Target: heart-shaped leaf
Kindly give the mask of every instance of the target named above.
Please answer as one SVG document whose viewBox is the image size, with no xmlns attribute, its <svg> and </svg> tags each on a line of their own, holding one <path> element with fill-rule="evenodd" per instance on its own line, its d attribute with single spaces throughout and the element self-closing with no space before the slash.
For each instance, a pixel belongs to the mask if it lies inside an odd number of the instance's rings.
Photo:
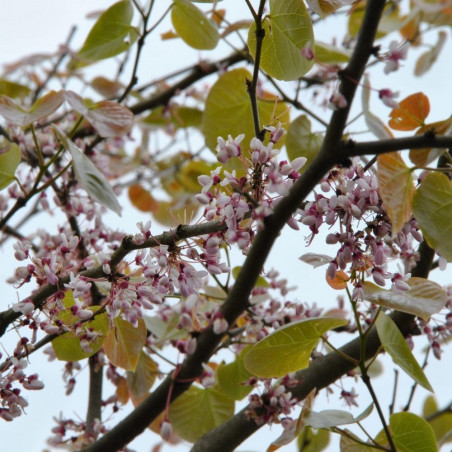
<svg viewBox="0 0 452 452">
<path fill-rule="evenodd" d="M 251 80 L 252 76 L 250 72 L 242 68 L 228 71 L 222 75 L 212 87 L 207 97 L 202 126 L 207 145 L 213 152 L 217 144 L 217 140 L 219 136 L 227 138 L 229 134 L 234 137 L 244 133 L 246 137 L 241 141 L 242 151 L 247 149 L 251 140 L 255 136 L 252 113 L 246 86 L 246 79 Z M 258 107 L 261 124 L 269 125 L 276 120 L 284 124 L 289 122 L 289 114 L 287 106 L 284 102 L 271 102 L 258 99 Z M 275 147 L 282 146 L 284 140 L 280 140 Z"/>
<path fill-rule="evenodd" d="M 64 91 L 51 91 L 35 102 L 29 110 L 24 109 L 7 96 L 4 95 L 0 96 L 0 114 L 10 123 L 21 126 L 27 126 L 48 116 L 60 107 L 64 100 Z"/>
<path fill-rule="evenodd" d="M 15 176 L 15 172 L 17 168 L 21 161 L 21 153 L 20 149 L 18 145 L 13 143 L 8 146 L 6 150 L 1 150 L 3 151 L 0 155 L 0 190 L 6 187 L 14 180 Z"/>
<path fill-rule="evenodd" d="M 234 400 L 228 397 L 214 388 L 202 389 L 196 386 L 192 386 L 170 405 L 169 416 L 175 431 L 184 439 L 191 442 L 195 442 L 202 435 L 231 418 L 234 413 Z"/>
<path fill-rule="evenodd" d="M 421 92 L 410 95 L 399 103 L 399 106 L 391 111 L 389 125 L 394 130 L 406 131 L 413 130 L 424 125 L 424 121 L 428 115 L 430 110 L 430 104 L 427 96 Z"/>
<path fill-rule="evenodd" d="M 301 50 L 309 43 L 314 48 L 314 38 L 311 20 L 304 3 L 298 0 L 270 0 L 270 14 L 263 20 L 263 27 L 265 34 L 262 45 L 260 66 L 267 74 L 280 80 L 296 80 L 309 71 L 313 65 L 313 60 L 306 59 L 302 54 Z M 256 48 L 256 25 L 253 21 L 248 33 L 248 45 L 251 53 L 255 58 Z"/>
<path fill-rule="evenodd" d="M 423 179 L 422 183 L 413 196 L 413 213 L 422 231 L 424 237 L 430 247 L 436 250 L 439 254 L 450 262 L 452 262 L 452 183 L 446 175 L 438 172 L 432 172 Z"/>
<path fill-rule="evenodd" d="M 323 318 L 308 319 L 291 323 L 282 327 L 253 346 L 244 359 L 244 364 L 246 369 L 253 374 L 264 378 L 281 377 L 289 373 L 308 367 L 311 353 L 323 334 L 330 330 L 347 324 L 347 320 L 335 318 Z"/>
<path fill-rule="evenodd" d="M 410 286 L 410 290 L 401 292 L 396 292 L 393 290 L 386 290 L 372 283 L 367 281 L 363 283 L 363 288 L 366 300 L 379 305 L 415 315 L 427 320 L 431 315 L 441 311 L 444 307 L 447 299 L 445 290 L 438 284 L 430 280 L 417 277 L 412 277 L 406 282 Z"/>
<path fill-rule="evenodd" d="M 312 161 L 320 149 L 323 142 L 323 135 L 319 133 L 313 133 L 311 130 L 311 123 L 306 115 L 301 115 L 292 121 L 289 126 L 285 142 L 287 154 L 291 161 L 299 157 L 306 157 L 307 161 L 307 165 L 304 165 L 302 170 L 306 168 L 308 163 Z"/>
<path fill-rule="evenodd" d="M 142 319 L 139 319 L 137 327 L 135 327 L 129 322 L 118 316 L 114 321 L 114 326 L 105 340 L 104 345 L 104 350 L 108 358 L 113 365 L 120 367 L 126 370 L 135 371 L 137 366 L 142 349 L 146 341 L 147 333 L 146 325 Z"/>
<path fill-rule="evenodd" d="M 214 22 L 210 19 L 199 9 L 188 0 L 174 0 L 171 15 L 173 25 L 176 31 L 186 44 L 196 49 L 205 50 L 209 50 L 213 49 L 217 46 L 219 39 L 219 35 L 217 27 Z"/>
<path fill-rule="evenodd" d="M 124 135 L 130 132 L 133 125 L 134 117 L 133 113 L 126 107 L 116 102 L 110 101 L 102 101 L 89 106 L 79 95 L 72 91 L 65 91 L 65 98 L 73 109 L 88 120 L 102 137 L 114 137 Z"/>
<path fill-rule="evenodd" d="M 392 225 L 392 236 L 394 237 L 403 227 L 406 222 L 411 218 L 412 208 L 412 198 L 415 190 L 410 169 L 404 162 L 399 153 L 395 152 L 379 155 L 377 159 L 378 169 L 377 175 L 378 181 L 378 190 L 383 201 Z"/>
<path fill-rule="evenodd" d="M 130 25 L 133 17 L 133 7 L 131 2 L 127 0 L 122 0 L 112 5 L 105 11 L 101 15 L 91 29 L 82 47 L 69 64 L 69 68 L 73 69 L 93 63 L 97 61 L 115 56 L 129 49 L 138 36 L 137 30 Z"/>
</svg>

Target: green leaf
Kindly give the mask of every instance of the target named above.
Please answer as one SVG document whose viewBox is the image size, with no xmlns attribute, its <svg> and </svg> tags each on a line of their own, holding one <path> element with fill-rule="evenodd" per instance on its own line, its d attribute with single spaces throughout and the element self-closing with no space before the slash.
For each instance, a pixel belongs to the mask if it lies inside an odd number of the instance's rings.
<svg viewBox="0 0 452 452">
<path fill-rule="evenodd" d="M 94 200 L 105 206 L 120 215 L 121 213 L 121 207 L 111 186 L 103 175 L 86 155 L 68 138 L 55 126 L 52 126 L 55 132 L 62 145 L 71 152 L 73 168 L 78 182 Z"/>
<path fill-rule="evenodd" d="M 203 111 L 197 108 L 173 105 L 169 106 L 170 117 L 168 118 L 167 112 L 168 114 L 167 108 L 161 107 L 156 108 L 147 116 L 141 120 L 144 124 L 158 128 L 172 126 L 176 129 L 182 128 L 193 127 L 200 128 L 202 124 Z"/>
<path fill-rule="evenodd" d="M 332 329 L 347 324 L 346 320 L 335 318 L 323 318 L 308 319 L 291 323 L 282 327 L 253 346 L 244 359 L 244 365 L 247 370 L 255 375 L 266 378 L 281 377 L 289 373 L 308 367 L 311 353 L 323 334 Z"/>
<path fill-rule="evenodd" d="M 449 262 L 452 262 L 452 183 L 446 175 L 438 172 L 432 172 L 425 177 L 413 197 L 413 213 L 422 231 L 423 235 L 429 246 L 436 251 Z"/>
<path fill-rule="evenodd" d="M 98 19 L 90 31 L 81 49 L 69 64 L 69 69 L 75 69 L 79 67 L 93 63 L 97 61 L 115 56 L 129 49 L 138 36 L 137 30 L 130 25 L 133 17 L 133 7 L 130 1 L 124 0 L 114 4 L 105 11 Z"/>
<path fill-rule="evenodd" d="M 216 371 L 217 388 L 227 396 L 235 400 L 241 400 L 252 390 L 251 386 L 243 383 L 247 383 L 252 374 L 245 369 L 243 362 L 244 357 L 251 347 L 247 345 L 240 353 L 232 363 L 219 365 Z"/>
<path fill-rule="evenodd" d="M 170 404 L 169 417 L 176 433 L 188 442 L 195 442 L 200 436 L 226 421 L 234 414 L 235 401 L 213 388 L 203 389 L 192 385 L 188 390 Z"/>
<path fill-rule="evenodd" d="M 14 143 L 8 145 L 6 149 L 2 149 L 0 156 L 0 190 L 6 187 L 14 180 L 15 176 L 15 172 L 17 168 L 21 161 L 21 153 L 20 149 L 18 145 Z"/>
<path fill-rule="evenodd" d="M 350 59 L 351 55 L 350 51 L 345 50 L 337 47 L 333 45 L 317 41 L 315 43 L 315 56 L 317 60 L 323 63 L 328 64 L 347 63 Z"/>
<path fill-rule="evenodd" d="M 139 358 L 147 337 L 147 332 L 145 324 L 142 319 L 138 319 L 138 325 L 135 327 L 129 322 L 120 317 L 114 318 L 114 326 L 111 330 L 104 343 L 104 350 L 111 363 L 116 366 L 128 370 L 135 371 L 138 363 Z"/>
<path fill-rule="evenodd" d="M 24 109 L 7 96 L 0 96 L 0 113 L 7 121 L 20 126 L 27 126 L 46 117 L 57 110 L 60 107 L 64 100 L 64 91 L 51 91 L 35 102 L 29 110 Z"/>
<path fill-rule="evenodd" d="M 326 448 L 329 444 L 330 440 L 330 433 L 328 430 L 320 429 L 314 433 L 313 429 L 309 427 L 305 427 L 302 431 L 297 442 L 298 448 L 298 452 L 320 452 Z"/>
<path fill-rule="evenodd" d="M 312 25 L 309 14 L 303 2 L 298 0 L 270 0 L 270 13 L 264 20 L 262 26 L 265 31 L 265 35 L 262 43 L 261 60 L 260 66 L 267 74 L 280 80 L 296 80 L 310 70 L 313 65 L 313 60 L 307 60 L 301 53 L 301 49 L 308 45 L 314 46 L 314 39 Z M 256 53 L 256 25 L 253 21 L 248 33 L 248 45 L 253 58 Z"/>
<path fill-rule="evenodd" d="M 109 321 L 106 312 L 95 316 L 91 320 L 82 324 L 81 328 L 84 330 L 93 330 L 100 335 L 89 345 L 91 351 L 87 351 L 83 350 L 80 344 L 80 336 L 76 336 L 74 332 L 70 331 L 56 338 L 52 342 L 52 346 L 56 356 L 60 360 L 69 362 L 82 360 L 91 356 L 98 352 L 102 347 L 109 330 Z M 69 327 L 80 320 L 70 312 L 70 307 L 75 304 L 72 293 L 72 291 L 66 291 L 63 303 L 66 309 L 58 315 L 59 320 Z M 99 307 L 94 306 L 86 308 L 96 313 Z"/>
<path fill-rule="evenodd" d="M 434 392 L 422 369 L 417 362 L 412 353 L 405 339 L 393 321 L 382 311 L 378 315 L 376 322 L 377 333 L 384 348 L 389 354 L 395 363 L 401 367 L 404 371 L 420 385 L 429 391 Z"/>
<path fill-rule="evenodd" d="M 386 290 L 374 284 L 367 281 L 363 283 L 365 299 L 373 303 L 418 316 L 425 320 L 429 319 L 431 315 L 441 311 L 445 306 L 447 299 L 445 290 L 438 284 L 425 278 L 413 277 L 406 282 L 410 286 L 410 290 L 399 292 L 392 290 Z"/>
<path fill-rule="evenodd" d="M 18 97 L 22 98 L 28 95 L 32 91 L 29 87 L 4 79 L 0 79 L 0 94 L 8 96 L 12 98 L 16 98 Z"/>
<path fill-rule="evenodd" d="M 306 115 L 301 115 L 290 123 L 287 134 L 285 143 L 288 156 L 291 161 L 299 157 L 304 157 L 307 159 L 307 163 L 302 168 L 302 172 L 313 159 L 321 148 L 323 141 L 323 134 L 311 132 L 311 123 Z"/>
<path fill-rule="evenodd" d="M 341 436 L 340 443 L 340 452 L 374 452 L 378 450 L 373 447 L 362 444 L 357 441 L 364 442 L 360 438 L 355 435 L 350 431 L 344 428 L 344 433 L 340 432 Z"/>
<path fill-rule="evenodd" d="M 389 425 L 392 435 L 393 440 L 398 451 L 403 452 L 436 452 L 438 449 L 433 430 L 429 423 L 420 417 L 410 412 L 402 412 L 391 415 Z"/>
<path fill-rule="evenodd" d="M 219 39 L 219 34 L 215 23 L 211 20 L 200 10 L 188 0 L 174 0 L 171 15 L 173 25 L 177 33 L 183 40 L 187 44 L 195 49 L 204 50 L 212 50 L 217 46 Z"/>
<path fill-rule="evenodd" d="M 452 431 L 452 412 L 445 412 L 437 416 L 432 419 L 428 421 L 432 428 L 434 432 L 437 441 L 441 444 L 447 443 L 452 441 L 451 433 Z M 429 395 L 426 399 L 423 406 L 423 417 L 425 418 L 431 415 L 438 413 L 440 409 L 433 395 Z"/>
<path fill-rule="evenodd" d="M 230 133 L 234 138 L 244 132 L 245 137 L 241 144 L 243 152 L 247 150 L 251 139 L 255 136 L 252 113 L 246 85 L 246 79 L 251 80 L 252 76 L 246 69 L 240 68 L 225 72 L 212 87 L 207 97 L 203 120 L 203 131 L 207 145 L 213 152 L 217 144 L 217 139 L 220 135 L 226 139 Z M 289 112 L 286 104 L 282 102 L 276 103 L 272 101 L 258 100 L 258 107 L 261 124 L 269 125 L 278 121 L 284 124 L 289 122 Z M 280 140 L 275 147 L 282 146 L 284 140 Z"/>
</svg>

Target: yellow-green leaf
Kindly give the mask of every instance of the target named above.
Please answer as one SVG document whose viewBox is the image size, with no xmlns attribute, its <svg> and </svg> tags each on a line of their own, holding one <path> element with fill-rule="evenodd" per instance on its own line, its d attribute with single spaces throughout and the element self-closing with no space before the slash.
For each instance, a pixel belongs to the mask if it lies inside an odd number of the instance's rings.
<svg viewBox="0 0 452 452">
<path fill-rule="evenodd" d="M 303 2 L 298 0 L 270 0 L 270 13 L 264 20 L 262 24 L 265 34 L 262 45 L 260 66 L 267 74 L 280 80 L 296 80 L 309 71 L 313 65 L 313 60 L 307 60 L 300 51 L 308 44 L 314 47 L 314 39 L 312 25 L 309 14 Z M 255 58 L 256 50 L 256 25 L 253 21 L 248 33 L 248 45 L 251 53 Z"/>
<path fill-rule="evenodd" d="M 229 71 L 222 75 L 212 87 L 207 97 L 203 120 L 203 131 L 207 145 L 213 152 L 217 144 L 217 139 L 220 135 L 226 139 L 229 134 L 235 137 L 243 133 L 245 137 L 241 143 L 242 152 L 246 151 L 251 139 L 255 137 L 252 112 L 246 85 L 246 79 L 251 80 L 252 76 L 246 69 L 240 68 Z M 278 102 L 258 100 L 259 117 L 262 125 L 274 124 L 278 121 L 284 124 L 289 122 L 289 113 L 287 105 L 282 102 Z M 282 146 L 284 140 L 280 140 L 275 147 Z"/>
<path fill-rule="evenodd" d="M 355 435 L 350 431 L 346 429 L 341 433 L 340 446 L 340 452 L 375 452 L 376 448 L 369 446 L 365 446 L 364 441 Z"/>
<path fill-rule="evenodd" d="M 378 189 L 392 224 L 392 236 L 394 237 L 403 227 L 406 222 L 411 218 L 412 208 L 412 199 L 415 190 L 410 169 L 405 163 L 398 152 L 383 154 L 377 157 L 378 169 L 377 175 L 378 181 Z"/>
<path fill-rule="evenodd" d="M 399 412 L 391 415 L 389 425 L 394 443 L 398 451 L 403 452 L 437 452 L 438 449 L 433 430 L 427 421 L 412 413 L 408 412 Z"/>
<path fill-rule="evenodd" d="M 179 128 L 195 127 L 200 128 L 202 124 L 202 119 L 203 111 L 194 107 L 189 107 L 172 105 L 167 108 L 159 107 L 152 110 L 150 114 L 140 121 L 145 124 L 155 128 L 159 128 L 162 127 L 167 128 L 170 126 L 176 130 Z M 168 118 L 168 111 L 170 115 Z"/>
<path fill-rule="evenodd" d="M 176 31 L 186 44 L 196 49 L 205 50 L 209 50 L 213 49 L 217 46 L 219 39 L 219 34 L 216 24 L 210 19 L 199 9 L 188 0 L 174 0 L 171 15 L 173 25 Z"/>
<path fill-rule="evenodd" d="M 118 316 L 114 321 L 114 325 L 104 343 L 104 350 L 108 358 L 113 365 L 124 369 L 133 371 L 135 370 L 143 347 L 146 341 L 147 333 L 146 327 L 143 320 L 139 318 L 137 328 L 130 323 Z"/>
<path fill-rule="evenodd" d="M 314 48 L 316 60 L 326 64 L 330 64 L 345 63 L 349 61 L 351 56 L 350 51 L 339 48 L 333 45 L 317 41 L 316 40 Z"/>
<path fill-rule="evenodd" d="M 74 331 L 70 331 L 56 338 L 51 343 L 57 359 L 65 361 L 76 361 L 90 357 L 99 351 L 104 342 L 109 330 L 109 322 L 106 312 L 93 317 L 92 319 L 82 324 L 81 328 L 84 330 L 94 330 L 99 336 L 89 344 L 90 351 L 82 349 L 80 342 L 80 336 L 75 335 Z M 75 304 L 72 291 L 67 291 L 64 296 L 63 303 L 66 309 L 58 315 L 59 320 L 65 325 L 69 327 L 80 320 L 70 312 L 70 307 Z M 94 313 L 100 308 L 96 306 L 87 308 Z"/>
<path fill-rule="evenodd" d="M 132 396 L 136 399 L 140 399 L 147 395 L 154 383 L 157 376 L 158 368 L 158 364 L 145 353 L 141 351 L 135 371 L 127 371 L 127 383 Z"/>
<path fill-rule="evenodd" d="M 324 450 L 329 444 L 330 440 L 330 431 L 321 429 L 319 430 L 314 430 L 309 427 L 305 427 L 302 431 L 297 442 L 298 450 L 300 452 L 320 452 Z"/>
<path fill-rule="evenodd" d="M 389 354 L 395 363 L 401 367 L 404 371 L 420 385 L 429 391 L 434 392 L 422 369 L 414 357 L 405 339 L 393 321 L 381 310 L 375 323 L 380 340 L 384 348 Z"/>
<path fill-rule="evenodd" d="M 432 314 L 440 312 L 444 307 L 447 299 L 445 290 L 438 284 L 430 280 L 417 277 L 412 277 L 406 282 L 410 286 L 410 290 L 399 292 L 392 290 L 386 290 L 372 283 L 367 281 L 363 283 L 363 288 L 366 300 L 379 305 L 418 316 L 427 321 Z"/>
<path fill-rule="evenodd" d="M 22 85 L 18 83 L 10 81 L 6 79 L 0 79 L 0 94 L 8 96 L 12 98 L 23 97 L 27 96 L 31 91 L 31 89 L 25 85 Z"/>
<path fill-rule="evenodd" d="M 423 179 L 422 183 L 413 196 L 413 213 L 422 231 L 424 237 L 430 247 L 436 250 L 439 254 L 450 262 L 452 262 L 452 183 L 446 175 L 438 172 L 434 172 L 429 174 Z"/>
<path fill-rule="evenodd" d="M 247 370 L 255 375 L 266 378 L 281 377 L 289 373 L 308 367 L 311 353 L 323 334 L 332 329 L 347 324 L 347 320 L 335 318 L 323 318 L 308 319 L 291 323 L 282 327 L 253 346 L 244 359 L 244 365 Z"/>
<path fill-rule="evenodd" d="M 423 417 L 426 418 L 429 416 L 436 414 L 434 418 L 428 421 L 432 428 L 434 432 L 437 441 L 442 444 L 452 441 L 452 412 L 444 412 L 440 415 L 436 415 L 440 410 L 434 396 L 430 394 L 426 399 L 423 406 Z"/>
<path fill-rule="evenodd" d="M 242 360 L 251 347 L 247 346 L 240 353 L 232 363 L 219 365 L 216 371 L 217 389 L 224 393 L 229 397 L 235 400 L 241 400 L 252 390 L 252 386 L 246 384 L 252 375 L 251 373 L 246 370 Z"/>
<path fill-rule="evenodd" d="M 74 69 L 78 67 L 93 63 L 97 61 L 115 56 L 129 49 L 138 36 L 137 30 L 130 25 L 133 17 L 133 7 L 130 1 L 126 0 L 122 0 L 114 4 L 103 12 L 91 29 L 81 49 L 74 57 L 69 64 L 69 69 Z"/>
<path fill-rule="evenodd" d="M 287 134 L 285 143 L 288 156 L 291 161 L 299 157 L 306 157 L 307 163 L 302 168 L 302 172 L 316 155 L 320 149 L 323 141 L 323 136 L 319 133 L 313 133 L 311 130 L 311 123 L 306 115 L 301 115 L 290 123 Z"/>
<path fill-rule="evenodd" d="M 195 442 L 200 436 L 226 421 L 234 414 L 235 401 L 213 388 L 203 389 L 192 385 L 188 390 L 175 400 L 170 406 L 169 417 L 176 433 L 188 442 Z"/>
<path fill-rule="evenodd" d="M 0 157 L 0 190 L 6 187 L 14 180 L 15 176 L 15 172 L 17 168 L 21 161 L 21 152 L 18 144 L 12 143 L 5 148 L 1 150 Z"/>
</svg>

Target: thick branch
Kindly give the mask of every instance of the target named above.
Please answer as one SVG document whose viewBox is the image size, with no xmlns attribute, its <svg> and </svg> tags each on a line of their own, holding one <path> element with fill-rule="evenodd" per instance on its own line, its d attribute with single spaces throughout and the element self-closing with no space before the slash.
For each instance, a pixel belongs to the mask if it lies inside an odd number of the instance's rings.
<svg viewBox="0 0 452 452">
<path fill-rule="evenodd" d="M 297 373 L 296 377 L 301 382 L 295 387 L 290 389 L 292 395 L 301 401 L 315 388 L 319 391 L 329 386 L 355 368 L 355 365 L 349 360 L 342 357 L 345 355 L 359 362 L 361 350 L 361 341 L 359 337 L 339 349 L 340 353 L 333 352 L 312 361 L 309 367 Z M 247 406 L 226 422 L 202 436 L 193 447 L 191 452 L 208 452 L 212 450 L 219 452 L 230 452 L 260 428 L 253 419 L 245 414 L 251 409 Z M 424 241 L 419 248 L 421 258 L 416 267 L 412 272 L 412 276 L 427 278 L 433 261 L 434 252 Z M 395 312 L 390 316 L 405 337 L 413 331 L 414 319 L 412 315 L 400 312 Z M 366 343 L 366 360 L 374 356 L 377 352 L 381 344 L 375 327 L 369 334 Z"/>
<path fill-rule="evenodd" d="M 343 142 L 341 152 L 345 157 L 349 157 L 367 155 L 375 155 L 402 150 L 413 149 L 436 148 L 452 148 L 452 136 L 438 136 L 431 132 L 428 132 L 421 135 L 403 138 L 398 138 L 383 140 L 364 142 L 355 142 L 351 140 L 346 142 Z"/>
<path fill-rule="evenodd" d="M 248 299 L 273 245 L 281 230 L 302 201 L 318 183 L 323 176 L 340 158 L 338 150 L 350 107 L 357 85 L 349 79 L 359 80 L 372 50 L 372 45 L 385 1 L 379 0 L 371 0 L 368 5 L 356 49 L 345 71 L 347 75 L 341 85 L 341 91 L 347 100 L 348 106 L 334 113 L 321 151 L 294 185 L 288 195 L 279 202 L 272 215 L 265 219 L 264 229 L 258 233 L 235 283 L 220 310 L 230 326 L 248 306 Z M 178 374 L 178 381 L 173 382 L 171 375 L 141 404 L 129 415 L 109 432 L 85 450 L 85 452 L 98 452 L 121 448 L 142 432 L 158 415 L 166 406 L 168 390 L 174 384 L 171 401 L 176 398 L 191 386 L 190 382 L 202 372 L 202 363 L 207 363 L 224 335 L 214 335 L 212 328 L 207 328 L 197 339 L 196 351 L 184 361 Z M 209 450 L 219 450 L 220 444 L 215 442 Z M 231 437 L 225 443 L 231 444 Z"/>
<path fill-rule="evenodd" d="M 216 72 L 220 69 L 224 69 L 237 63 L 242 61 L 246 61 L 248 57 L 247 51 L 234 53 L 223 59 L 213 63 L 204 63 L 195 65 L 191 73 L 175 84 L 166 90 L 153 96 L 149 99 L 133 105 L 130 109 L 134 114 L 139 114 L 161 105 L 167 105 L 171 98 L 182 90 L 192 85 L 201 79 Z"/>
</svg>

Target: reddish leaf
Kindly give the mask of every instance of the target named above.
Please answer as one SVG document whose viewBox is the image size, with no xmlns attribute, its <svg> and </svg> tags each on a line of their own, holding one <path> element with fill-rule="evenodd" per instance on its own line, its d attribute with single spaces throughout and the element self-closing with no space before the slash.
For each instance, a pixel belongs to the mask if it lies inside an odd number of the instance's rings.
<svg viewBox="0 0 452 452">
<path fill-rule="evenodd" d="M 129 187 L 128 192 L 129 198 L 134 206 L 141 211 L 146 212 L 155 212 L 158 208 L 159 204 L 141 184 L 134 184 Z"/>
<path fill-rule="evenodd" d="M 429 114 L 430 108 L 428 97 L 421 92 L 410 95 L 399 103 L 399 107 L 392 110 L 390 114 L 391 119 L 388 124 L 393 130 L 407 131 L 416 129 L 416 128 L 424 125 L 424 121 Z"/>
<path fill-rule="evenodd" d="M 330 278 L 327 273 L 326 277 L 326 281 L 330 286 L 331 287 L 336 290 L 341 290 L 346 288 L 347 286 L 347 281 L 349 280 L 349 276 L 343 271 L 339 270 L 336 274 L 335 278 Z"/>
<path fill-rule="evenodd" d="M 440 154 L 442 150 L 437 148 L 425 148 L 421 149 L 414 149 L 410 150 L 409 157 L 411 161 L 417 166 L 422 167 L 427 165 L 437 158 Z M 446 135 L 451 133 L 452 127 L 452 118 L 448 118 L 447 120 L 439 121 L 434 123 L 426 124 L 420 128 L 416 131 L 416 135 L 421 135 L 428 132 L 432 132 L 436 135 Z"/>
</svg>

